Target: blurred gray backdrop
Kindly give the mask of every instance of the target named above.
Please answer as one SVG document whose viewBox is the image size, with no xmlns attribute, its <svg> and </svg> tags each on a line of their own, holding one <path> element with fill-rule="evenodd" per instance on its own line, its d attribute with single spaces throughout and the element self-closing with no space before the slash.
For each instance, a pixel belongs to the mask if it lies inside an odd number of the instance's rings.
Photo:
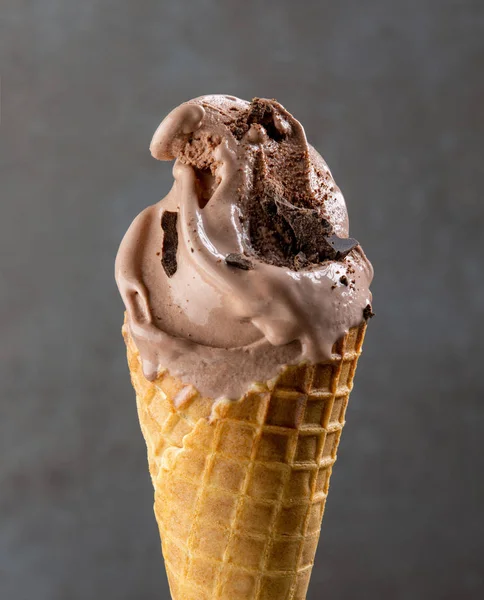
<svg viewBox="0 0 484 600">
<path fill-rule="evenodd" d="M 121 237 L 137 212 L 166 194 L 171 184 L 171 166 L 154 161 L 147 150 L 153 132 L 166 113 L 180 102 L 205 93 L 276 97 L 305 125 L 310 142 L 325 156 L 347 199 L 353 235 L 362 242 L 377 271 L 373 287 L 376 316 L 371 323 L 329 497 L 321 541 L 308 598 L 420 600 L 477 599 L 484 595 L 483 314 L 484 298 L 483 259 L 484 3 L 479 0 L 264 1 L 62 0 L 0 0 L 1 123 L 0 128 L 0 596 L 1 600 L 165 600 L 169 598 L 152 506 L 152 491 L 120 334 L 123 310 L 113 279 L 113 262 Z"/>
</svg>

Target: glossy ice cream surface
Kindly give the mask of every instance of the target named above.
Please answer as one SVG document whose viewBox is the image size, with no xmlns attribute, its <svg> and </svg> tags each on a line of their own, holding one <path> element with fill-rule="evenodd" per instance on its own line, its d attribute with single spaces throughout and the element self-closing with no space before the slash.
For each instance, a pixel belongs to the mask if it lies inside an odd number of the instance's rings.
<svg viewBox="0 0 484 600">
<path fill-rule="evenodd" d="M 344 199 L 323 159 L 307 142 L 303 126 L 276 101 L 256 99 L 249 103 L 230 96 L 216 95 L 197 98 L 174 109 L 157 129 L 150 148 L 155 159 L 174 160 L 174 186 L 163 200 L 143 211 L 133 222 L 121 244 L 116 261 L 116 279 L 127 310 L 128 327 L 142 358 L 145 377 L 153 379 L 164 369 L 213 398 L 239 398 L 254 382 L 271 380 L 287 364 L 324 361 L 330 357 L 333 343 L 351 327 L 359 324 L 370 313 L 372 268 L 358 243 L 348 237 L 348 219 Z"/>
</svg>

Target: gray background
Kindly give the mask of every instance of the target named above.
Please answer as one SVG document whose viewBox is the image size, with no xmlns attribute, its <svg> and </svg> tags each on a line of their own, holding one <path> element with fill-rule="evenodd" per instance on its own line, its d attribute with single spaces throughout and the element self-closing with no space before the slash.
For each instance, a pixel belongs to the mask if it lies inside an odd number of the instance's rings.
<svg viewBox="0 0 484 600">
<path fill-rule="evenodd" d="M 113 263 L 119 240 L 134 216 L 169 190 L 172 168 L 151 159 L 147 147 L 159 120 L 175 105 L 194 96 L 213 92 L 278 98 L 306 127 L 310 140 L 326 158 L 348 201 L 353 235 L 362 242 L 377 271 L 373 287 L 377 317 L 371 322 L 328 504 L 322 538 L 308 598 L 426 600 L 484 597 L 483 374 L 483 258 L 482 143 L 484 132 L 484 3 L 480 1 L 271 1 L 267 2 L 124 0 L 0 0 L 1 117 L 0 136 L 0 320 L 0 599 L 5 600 L 149 600 L 169 598 L 152 508 L 152 491 L 120 334 L 123 308 L 113 281 Z"/>
</svg>

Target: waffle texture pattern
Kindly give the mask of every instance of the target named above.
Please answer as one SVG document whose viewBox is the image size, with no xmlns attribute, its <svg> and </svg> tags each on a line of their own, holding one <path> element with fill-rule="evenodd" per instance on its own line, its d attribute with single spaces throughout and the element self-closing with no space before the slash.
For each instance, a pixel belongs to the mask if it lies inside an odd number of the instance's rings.
<svg viewBox="0 0 484 600">
<path fill-rule="evenodd" d="M 318 541 L 331 474 L 345 420 L 345 413 L 366 329 L 364 322 L 360 327 L 354 328 L 334 345 L 332 359 L 324 364 L 290 366 L 272 382 L 257 384 L 240 400 L 214 403 L 213 399 L 201 397 L 197 390 L 164 372 L 153 383 L 144 378 L 138 352 L 125 326 L 123 331 L 128 350 L 128 361 L 133 385 L 136 392 L 140 424 L 147 446 L 150 472 L 155 490 L 154 509 L 160 532 L 164 558 L 173 600 L 305 600 Z"/>
</svg>

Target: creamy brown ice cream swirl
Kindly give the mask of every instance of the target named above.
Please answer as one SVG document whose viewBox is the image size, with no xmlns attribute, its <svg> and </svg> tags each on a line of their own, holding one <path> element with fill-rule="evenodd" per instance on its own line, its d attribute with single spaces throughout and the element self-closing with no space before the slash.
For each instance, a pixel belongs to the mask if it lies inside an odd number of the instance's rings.
<svg viewBox="0 0 484 600">
<path fill-rule="evenodd" d="M 142 358 L 145 376 L 152 381 L 163 368 L 212 398 L 239 398 L 253 382 L 270 380 L 287 364 L 324 361 L 330 357 L 333 343 L 351 327 L 361 323 L 371 302 L 370 284 L 374 270 L 356 241 L 348 238 L 348 219 L 344 200 L 321 156 L 307 143 L 303 127 L 278 102 L 265 100 L 243 101 L 230 96 L 214 95 L 197 98 L 174 109 L 157 129 L 150 148 L 155 159 L 174 160 L 174 186 L 165 199 L 143 211 L 133 222 L 121 244 L 116 261 L 116 279 L 127 310 L 128 327 Z"/>
</svg>

